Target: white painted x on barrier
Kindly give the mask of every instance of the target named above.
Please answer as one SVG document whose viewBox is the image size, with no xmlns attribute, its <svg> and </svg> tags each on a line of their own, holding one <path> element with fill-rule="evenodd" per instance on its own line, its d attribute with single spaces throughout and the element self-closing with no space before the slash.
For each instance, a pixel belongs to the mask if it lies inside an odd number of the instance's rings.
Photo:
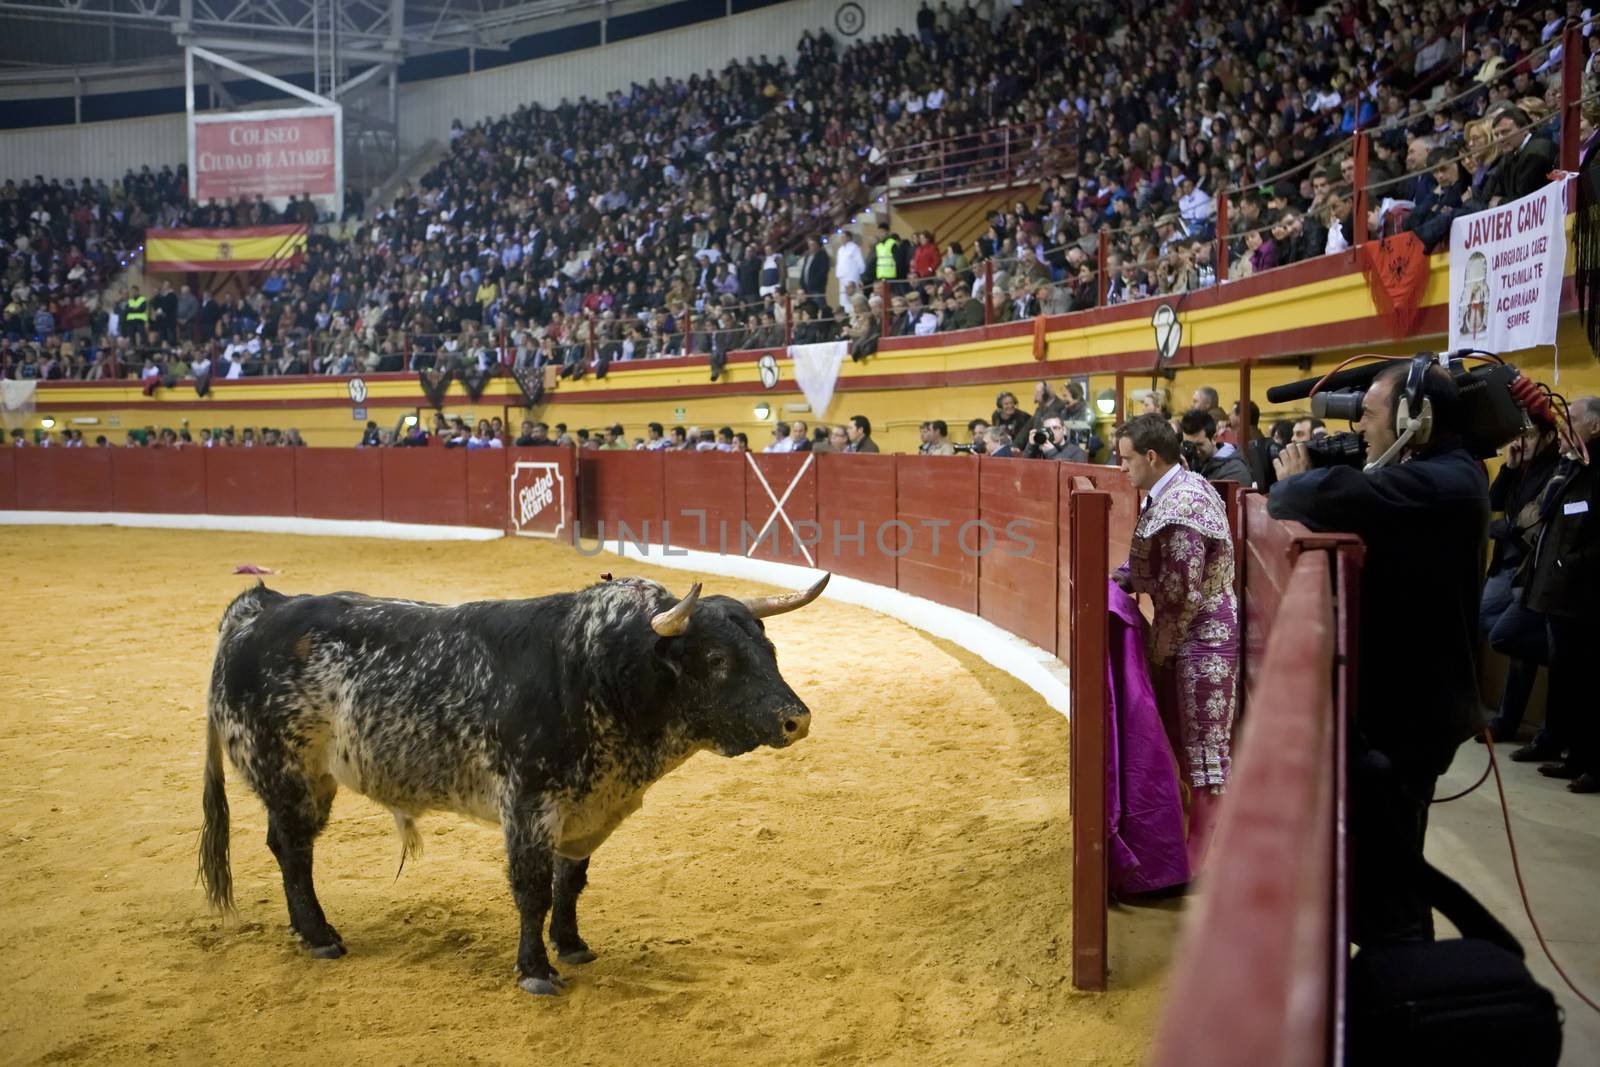
<svg viewBox="0 0 1600 1067">
<path fill-rule="evenodd" d="M 781 518 L 795 539 L 796 543 L 809 565 L 815 567 L 815 562 L 806 545 L 801 541 L 795 526 L 783 508 L 813 462 L 815 454 L 807 452 L 805 460 L 792 479 L 781 498 L 776 495 L 752 453 L 746 452 L 747 460 L 773 505 L 773 510 L 769 515 L 753 543 L 746 548 L 745 556 L 749 557 L 765 536 L 775 520 Z"/>
</svg>

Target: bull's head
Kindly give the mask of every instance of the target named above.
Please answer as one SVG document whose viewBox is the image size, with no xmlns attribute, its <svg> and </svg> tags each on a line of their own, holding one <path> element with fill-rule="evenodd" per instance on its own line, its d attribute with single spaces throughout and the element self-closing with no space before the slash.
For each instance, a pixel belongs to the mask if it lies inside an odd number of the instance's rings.
<svg viewBox="0 0 1600 1067">
<path fill-rule="evenodd" d="M 805 607 L 820 595 L 831 576 L 826 575 L 803 593 L 747 600 L 721 596 L 701 598 L 698 582 L 681 601 L 651 617 L 651 625 L 658 637 L 658 651 L 677 676 L 675 689 L 693 732 L 723 756 L 738 756 L 764 744 L 781 749 L 807 736 L 811 713 L 780 675 L 773 644 L 767 639 L 761 619 Z"/>
</svg>

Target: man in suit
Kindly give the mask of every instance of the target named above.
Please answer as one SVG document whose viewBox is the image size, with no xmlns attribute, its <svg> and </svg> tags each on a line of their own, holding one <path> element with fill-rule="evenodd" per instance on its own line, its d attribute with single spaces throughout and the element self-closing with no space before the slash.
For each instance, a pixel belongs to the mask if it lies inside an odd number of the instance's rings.
<svg viewBox="0 0 1600 1067">
<path fill-rule="evenodd" d="M 853 415 L 845 427 L 848 444 L 845 450 L 851 453 L 877 453 L 881 450 L 871 437 L 872 430 L 870 421 L 865 415 Z"/>
<path fill-rule="evenodd" d="M 1570 406 L 1572 430 L 1588 447 L 1590 462 L 1581 462 L 1575 450 L 1563 458 L 1541 498 L 1540 511 L 1544 524 L 1535 546 L 1526 593 L 1526 606 L 1546 618 L 1550 649 L 1547 731 L 1567 741 L 1567 759 L 1539 768 L 1546 776 L 1570 780 L 1567 788 L 1574 793 L 1600 793 L 1600 713 L 1595 704 L 1590 661 L 1600 637 L 1595 605 L 1600 601 L 1600 478 L 1596 471 L 1595 453 L 1600 450 L 1600 397 L 1588 396 L 1574 399 Z"/>
<path fill-rule="evenodd" d="M 831 261 L 816 237 L 810 237 L 807 242 L 806 250 L 801 263 L 801 284 L 807 298 L 819 301 L 825 301 L 827 280 L 832 268 Z"/>
<path fill-rule="evenodd" d="M 809 429 L 807 423 L 801 420 L 794 420 L 790 425 L 789 439 L 790 443 L 789 452 L 808 452 L 813 450 L 813 444 L 809 434 Z"/>
<path fill-rule="evenodd" d="M 1500 147 L 1502 161 L 1489 181 L 1487 192 L 1491 208 L 1526 196 L 1547 185 L 1549 172 L 1556 167 L 1557 153 L 1553 143 L 1530 126 L 1530 121 L 1525 112 L 1515 107 L 1504 107 L 1496 113 L 1493 123 L 1494 135 Z"/>
</svg>

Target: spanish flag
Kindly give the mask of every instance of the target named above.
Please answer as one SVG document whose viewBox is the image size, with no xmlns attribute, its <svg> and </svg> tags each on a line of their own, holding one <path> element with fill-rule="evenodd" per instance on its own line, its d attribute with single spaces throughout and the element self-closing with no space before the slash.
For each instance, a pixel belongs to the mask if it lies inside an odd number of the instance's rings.
<svg viewBox="0 0 1600 1067">
<path fill-rule="evenodd" d="M 153 229 L 146 231 L 145 266 L 151 272 L 229 271 L 275 270 L 299 265 L 306 251 L 308 227 L 301 224 L 226 229 Z"/>
</svg>

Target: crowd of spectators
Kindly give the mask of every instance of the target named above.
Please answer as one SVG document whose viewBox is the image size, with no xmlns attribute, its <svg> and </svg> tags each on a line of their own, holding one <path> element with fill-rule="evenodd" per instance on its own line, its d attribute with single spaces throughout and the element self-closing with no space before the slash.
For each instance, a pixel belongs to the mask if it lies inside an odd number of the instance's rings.
<svg viewBox="0 0 1600 1067">
<path fill-rule="evenodd" d="M 550 108 L 534 105 L 471 126 L 456 122 L 446 158 L 343 237 L 314 233 L 303 263 L 255 288 L 210 295 L 162 284 L 149 293 L 103 288 L 139 248 L 145 226 L 256 224 L 312 214 L 304 201 L 279 214 L 263 203 L 189 204 L 183 168 L 130 173 L 120 182 L 7 181 L 0 189 L 0 248 L 7 283 L 0 361 L 9 377 L 74 378 L 138 375 L 157 385 L 192 378 L 553 365 L 574 377 L 621 360 L 703 352 L 717 365 L 731 350 L 846 338 L 856 359 L 873 354 L 880 335 L 921 335 L 1095 306 L 1101 295 L 1095 256 L 1102 228 L 1111 233 L 1105 300 L 1115 303 L 1217 284 L 1216 194 L 1232 190 L 1228 278 L 1339 250 L 1362 234 L 1409 227 L 1436 248 L 1455 216 L 1535 189 L 1553 163 L 1562 26 L 1581 6 L 1432 0 L 1416 8 L 1370 0 L 1323 6 L 1151 0 L 1076 5 L 985 0 L 974 6 L 924 5 L 913 27 L 842 46 L 825 29 L 802 35 L 795 60 L 757 56 L 685 79 L 662 79 Z M 997 213 L 970 248 L 926 234 L 847 233 L 898 148 L 953 137 L 980 138 L 1003 122 L 1070 140 L 1076 164 L 1048 177 L 1040 197 Z M 1353 221 L 1351 133 L 1373 131 L 1369 218 Z M 1585 34 L 1585 67 L 1595 66 L 1600 34 Z"/>
<path fill-rule="evenodd" d="M 91 442 L 80 429 L 49 426 L 31 431 L 16 427 L 10 431 L 9 445 L 18 448 L 37 447 L 48 448 L 121 447 L 136 448 L 211 448 L 304 447 L 308 444 L 297 429 L 268 427 L 207 427 L 192 431 L 186 420 L 180 428 L 158 428 L 152 425 L 125 430 L 121 442 L 114 442 L 107 434 L 97 434 Z"/>
</svg>

